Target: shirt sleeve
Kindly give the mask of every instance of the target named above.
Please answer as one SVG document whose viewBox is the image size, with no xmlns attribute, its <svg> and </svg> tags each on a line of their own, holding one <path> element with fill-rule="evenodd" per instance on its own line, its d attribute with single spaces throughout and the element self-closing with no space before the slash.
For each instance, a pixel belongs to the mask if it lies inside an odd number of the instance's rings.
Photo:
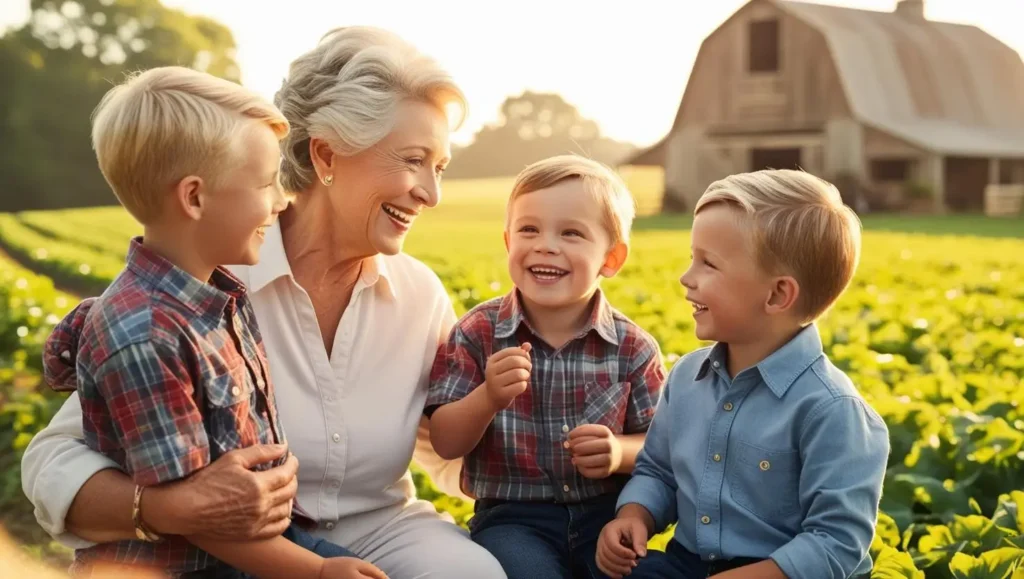
<svg viewBox="0 0 1024 579">
<path fill-rule="evenodd" d="M 480 348 L 466 328 L 471 326 L 462 322 L 454 327 L 445 343 L 440 346 L 431 371 L 430 384 L 426 404 L 426 412 L 429 417 L 437 407 L 460 400 L 466 396 L 485 380 L 484 367 L 478 361 L 481 355 Z"/>
<path fill-rule="evenodd" d="M 630 503 L 638 504 L 650 512 L 655 522 L 655 532 L 661 532 L 678 518 L 676 496 L 678 485 L 672 470 L 670 459 L 671 453 L 670 444 L 673 421 L 678 417 L 673 417 L 670 399 L 671 377 L 670 377 L 647 433 L 644 445 L 638 454 L 632 476 L 620 494 L 617 504 L 617 510 Z"/>
<path fill-rule="evenodd" d="M 463 459 L 447 460 L 442 458 L 436 453 L 430 440 L 429 420 L 422 416 L 418 427 L 413 459 L 426 473 L 437 488 L 448 495 L 466 500 L 469 498 L 461 491 L 460 482 Z M 434 339 L 438 347 L 442 346 L 457 320 L 453 305 L 442 287 L 442 303 L 438 307 L 440 314 L 439 327 Z"/>
<path fill-rule="evenodd" d="M 209 445 L 202 414 L 195 401 L 193 380 L 179 353 L 160 348 L 150 340 L 129 345 L 119 350 L 100 364 L 95 372 L 81 375 L 80 390 L 83 404 L 87 443 L 92 443 L 90 432 L 103 432 L 104 423 L 111 425 L 117 440 L 112 442 L 124 451 L 126 464 L 136 484 L 148 486 L 183 478 L 209 464 Z"/>
<path fill-rule="evenodd" d="M 642 336 L 636 342 L 636 351 L 631 357 L 631 366 L 629 371 L 630 393 L 627 404 L 626 420 L 623 431 L 628 434 L 646 432 L 651 424 L 660 395 L 666 379 L 666 373 L 659 346 L 652 337 Z"/>
<path fill-rule="evenodd" d="M 890 447 L 887 428 L 881 418 L 868 407 L 864 401 L 853 397 L 843 397 L 826 402 L 809 417 L 801 435 L 800 444 L 802 465 L 800 479 L 800 501 L 806 512 L 801 533 L 770 556 L 790 579 L 821 579 L 849 577 L 868 552 L 874 533 Z"/>
<path fill-rule="evenodd" d="M 119 469 L 117 463 L 86 446 L 83 439 L 82 410 L 78 395 L 75 391 L 64 403 L 45 428 L 34 436 L 25 451 L 21 463 L 22 490 L 32 504 L 36 521 L 51 537 L 68 548 L 83 549 L 96 545 L 67 531 L 65 525 L 67 514 L 78 492 L 93 475 L 105 469 Z"/>
</svg>

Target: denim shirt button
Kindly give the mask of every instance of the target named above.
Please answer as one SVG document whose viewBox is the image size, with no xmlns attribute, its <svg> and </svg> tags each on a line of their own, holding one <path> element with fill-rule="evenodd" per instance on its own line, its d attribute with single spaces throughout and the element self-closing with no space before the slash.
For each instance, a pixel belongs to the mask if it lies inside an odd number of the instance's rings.
<svg viewBox="0 0 1024 579">
<path fill-rule="evenodd" d="M 701 517 L 701 522 L 704 524 L 709 524 L 711 521 L 710 517 L 709 517 L 706 515 Z"/>
<path fill-rule="evenodd" d="M 568 492 L 570 491 L 570 487 L 567 485 L 563 485 L 563 490 L 564 492 Z"/>
<path fill-rule="evenodd" d="M 720 454 L 717 453 L 713 455 L 713 460 L 716 462 L 720 462 L 722 458 Z"/>
<path fill-rule="evenodd" d="M 731 402 L 727 402 L 723 405 L 723 409 L 728 412 L 732 410 L 733 409 L 733 405 Z"/>
</svg>

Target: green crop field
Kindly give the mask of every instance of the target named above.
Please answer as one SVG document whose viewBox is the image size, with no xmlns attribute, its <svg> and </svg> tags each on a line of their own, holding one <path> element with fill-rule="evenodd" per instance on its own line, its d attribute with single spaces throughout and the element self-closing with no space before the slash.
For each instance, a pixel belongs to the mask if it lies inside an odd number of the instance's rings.
<svg viewBox="0 0 1024 579">
<path fill-rule="evenodd" d="M 877 563 L 873 577 L 980 578 L 1024 578 L 1024 515 L 1024 307 L 1024 221 L 958 217 L 904 219 L 890 216 L 866 218 L 862 264 L 850 289 L 819 324 L 828 355 L 849 375 L 889 425 L 893 448 L 882 500 L 883 511 L 872 551 Z M 43 427 L 62 399 L 38 386 L 40 344 L 56 317 L 64 314 L 76 300 L 54 289 L 54 284 L 84 296 L 98 293 L 121 268 L 128 237 L 140 230 L 120 208 L 0 215 L 0 242 L 10 257 L 0 261 L 0 336 L 0 521 L 36 555 L 66 562 L 67 552 L 52 547 L 31 518 L 31 509 L 20 490 L 19 458 L 32 434 Z M 504 203 L 511 179 L 452 182 L 446 185 L 442 205 L 421 217 L 410 234 L 406 249 L 435 269 L 447 286 L 459 312 L 510 289 L 502 241 Z M 669 365 L 700 345 L 694 336 L 690 309 L 677 280 L 689 263 L 687 217 L 642 216 L 637 221 L 629 262 L 617 277 L 602 282 L 611 302 L 658 338 Z M 626 175 L 637 196 L 642 215 L 657 210 L 658 174 L 640 171 Z M 421 474 L 416 475 L 420 493 L 464 523 L 471 512 L 469 505 L 439 494 Z"/>
</svg>

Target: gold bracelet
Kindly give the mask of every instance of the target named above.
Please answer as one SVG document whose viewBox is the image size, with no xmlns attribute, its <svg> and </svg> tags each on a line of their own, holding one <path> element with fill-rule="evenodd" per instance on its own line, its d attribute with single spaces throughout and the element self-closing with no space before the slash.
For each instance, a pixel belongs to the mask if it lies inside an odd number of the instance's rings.
<svg viewBox="0 0 1024 579">
<path fill-rule="evenodd" d="M 142 521 L 141 512 L 141 498 L 145 487 L 136 484 L 134 495 L 132 516 L 136 537 L 140 540 L 148 542 L 158 542 L 163 539 L 146 527 Z"/>
</svg>

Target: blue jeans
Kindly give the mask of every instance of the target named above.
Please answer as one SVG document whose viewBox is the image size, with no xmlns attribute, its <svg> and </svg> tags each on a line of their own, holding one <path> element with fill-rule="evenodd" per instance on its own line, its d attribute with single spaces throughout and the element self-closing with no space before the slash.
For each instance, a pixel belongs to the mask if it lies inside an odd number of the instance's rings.
<svg viewBox="0 0 1024 579">
<path fill-rule="evenodd" d="M 472 539 L 491 553 L 501 564 L 509 579 L 603 579 L 607 577 L 596 566 L 597 542 L 602 528 L 615 517 L 615 503 L 618 495 L 605 495 L 579 503 L 568 504 L 549 502 L 523 502 L 483 499 L 476 501 L 475 514 L 469 523 Z"/>
<path fill-rule="evenodd" d="M 704 561 L 699 556 L 688 551 L 677 540 L 669 540 L 665 552 L 649 550 L 647 556 L 639 560 L 638 564 L 629 575 L 629 579 L 704 579 L 718 573 L 759 562 L 760 559 L 739 558 L 722 561 Z"/>
<path fill-rule="evenodd" d="M 342 557 L 356 557 L 356 555 L 347 549 L 322 539 L 316 538 L 293 522 L 282 535 L 284 537 L 294 543 L 325 558 Z M 206 569 L 184 575 L 182 579 L 255 579 L 254 576 L 235 569 L 219 561 L 218 564 Z"/>
</svg>

